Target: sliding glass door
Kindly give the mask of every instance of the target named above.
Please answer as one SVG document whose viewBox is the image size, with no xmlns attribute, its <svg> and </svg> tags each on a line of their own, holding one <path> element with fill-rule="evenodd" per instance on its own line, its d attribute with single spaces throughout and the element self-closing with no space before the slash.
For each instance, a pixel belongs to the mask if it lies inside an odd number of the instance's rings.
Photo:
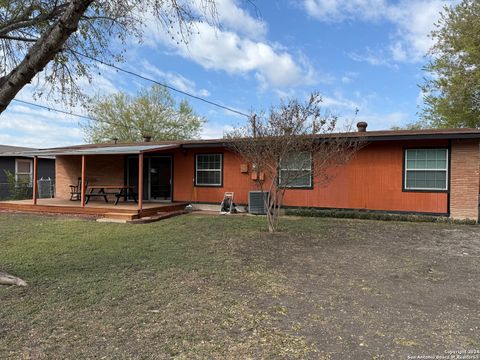
<svg viewBox="0 0 480 360">
<path fill-rule="evenodd" d="M 144 188 L 143 199 L 149 201 L 171 201 L 172 197 L 172 156 L 145 156 L 144 160 L 143 187 Z M 127 184 L 134 187 L 135 190 L 138 194 L 138 157 L 127 157 Z"/>
</svg>

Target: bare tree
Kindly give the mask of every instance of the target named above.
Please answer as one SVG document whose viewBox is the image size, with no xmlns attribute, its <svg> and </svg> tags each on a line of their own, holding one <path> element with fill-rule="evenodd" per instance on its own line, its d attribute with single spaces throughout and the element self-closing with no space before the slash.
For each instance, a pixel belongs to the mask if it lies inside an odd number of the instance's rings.
<svg viewBox="0 0 480 360">
<path fill-rule="evenodd" d="M 337 117 L 323 114 L 321 108 L 322 97 L 317 93 L 313 93 L 305 103 L 294 100 L 283 103 L 277 108 L 272 108 L 267 117 L 259 117 L 253 116 L 247 126 L 237 128 L 226 135 L 230 148 L 248 163 L 253 174 L 253 178 L 259 190 L 268 192 L 269 197 L 265 199 L 268 228 L 271 233 L 277 231 L 283 200 L 287 189 L 308 188 L 314 185 L 325 186 L 332 180 L 336 173 L 335 168 L 346 164 L 359 149 L 365 144 L 364 137 L 357 133 L 336 133 Z"/>
<path fill-rule="evenodd" d="M 169 36 L 180 41 L 185 41 L 197 21 L 205 21 L 216 22 L 215 0 L 59 0 L 2 0 L 0 6 L 0 114 L 4 111 L 16 94 L 40 72 L 44 74 L 42 81 L 45 85 L 48 93 L 58 92 L 64 101 L 68 99 L 71 104 L 82 98 L 82 93 L 77 84 L 78 78 L 85 77 L 90 81 L 96 66 L 94 58 L 107 62 L 122 61 L 126 40 L 132 36 L 141 41 L 145 24 L 154 19 Z M 42 95 L 42 90 L 36 95 Z"/>
</svg>

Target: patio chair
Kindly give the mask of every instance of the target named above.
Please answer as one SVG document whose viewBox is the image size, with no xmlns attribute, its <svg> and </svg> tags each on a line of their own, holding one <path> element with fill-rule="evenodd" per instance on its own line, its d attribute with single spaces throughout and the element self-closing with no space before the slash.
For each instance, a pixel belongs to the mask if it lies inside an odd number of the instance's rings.
<svg viewBox="0 0 480 360">
<path fill-rule="evenodd" d="M 70 189 L 71 198 L 69 199 L 72 201 L 80 200 L 81 198 L 81 191 L 82 181 L 81 177 L 79 177 L 76 185 L 69 185 Z M 88 186 L 88 179 L 86 179 L 85 182 L 85 192 Z"/>
</svg>

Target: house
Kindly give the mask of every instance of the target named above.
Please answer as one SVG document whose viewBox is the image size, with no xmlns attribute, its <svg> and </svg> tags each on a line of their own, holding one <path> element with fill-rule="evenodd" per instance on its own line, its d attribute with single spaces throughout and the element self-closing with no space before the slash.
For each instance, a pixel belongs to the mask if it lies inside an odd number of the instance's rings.
<svg viewBox="0 0 480 360">
<path fill-rule="evenodd" d="M 166 206 L 183 206 L 188 203 L 220 204 L 225 191 L 234 191 L 237 204 L 248 204 L 250 191 L 256 189 L 249 166 L 236 154 L 229 150 L 227 139 L 161 142 L 147 142 L 132 144 L 105 144 L 83 145 L 49 149 L 27 152 L 31 156 L 56 156 L 56 197 L 57 205 L 42 200 L 30 202 L 16 205 L 19 210 L 37 211 L 43 207 L 49 211 L 70 212 L 94 212 L 113 215 L 128 211 L 131 218 L 146 216 Z M 342 136 L 361 136 L 368 142 L 346 165 L 339 169 L 335 178 L 327 186 L 319 186 L 307 176 L 304 181 L 286 191 L 284 205 L 290 207 L 309 207 L 364 210 L 403 213 L 425 214 L 450 217 L 456 219 L 479 219 L 480 169 L 480 129 L 437 129 L 432 130 L 373 131 L 348 133 Z M 133 199 L 122 200 L 117 207 L 101 194 L 87 203 L 88 188 L 83 192 L 80 201 L 71 201 L 70 185 L 76 183 L 79 176 L 89 181 L 89 189 L 94 184 L 109 185 L 105 188 L 131 186 L 140 196 L 136 204 Z M 0 203 L 0 208 L 14 208 L 15 204 Z M 116 194 L 106 191 L 108 198 Z M 298 170 L 309 172 L 308 168 Z"/>
<path fill-rule="evenodd" d="M 7 172 L 13 174 L 18 182 L 25 181 L 30 189 L 27 189 L 31 196 L 32 190 L 33 168 L 33 156 L 29 155 L 24 155 L 23 152 L 28 151 L 36 151 L 33 148 L 19 147 L 14 146 L 0 145 L 0 199 L 7 199 L 12 197 L 10 186 L 7 177 Z M 42 178 L 46 179 L 50 178 L 54 184 L 55 176 L 55 159 L 52 157 L 41 157 L 38 162 L 38 179 Z"/>
</svg>

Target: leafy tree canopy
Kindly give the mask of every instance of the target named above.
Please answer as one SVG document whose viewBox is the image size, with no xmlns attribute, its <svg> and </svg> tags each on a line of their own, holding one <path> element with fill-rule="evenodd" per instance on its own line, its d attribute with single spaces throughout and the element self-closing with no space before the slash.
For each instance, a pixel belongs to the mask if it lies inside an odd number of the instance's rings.
<svg viewBox="0 0 480 360">
<path fill-rule="evenodd" d="M 182 140 L 198 137 L 204 120 L 196 114 L 185 99 L 177 104 L 167 89 L 156 84 L 149 89 L 142 90 L 135 96 L 131 96 L 122 92 L 92 100 L 89 112 L 90 117 L 95 119 L 82 124 L 86 141 L 96 143 L 108 142 L 117 139 L 121 142 L 135 142 L 142 141 L 144 136 L 151 136 L 153 140 Z"/>
<path fill-rule="evenodd" d="M 425 68 L 429 75 L 423 86 L 425 107 L 422 111 L 423 118 L 417 126 L 424 127 L 463 127 L 480 128 L 480 2 L 476 0 L 463 0 L 457 6 L 445 7 L 440 19 L 432 35 L 435 43 L 430 52 L 432 59 Z"/>
<path fill-rule="evenodd" d="M 82 125 L 86 141 L 96 143 L 108 142 L 117 139 L 121 142 L 133 142 L 142 141 L 144 136 L 151 136 L 153 140 L 183 140 L 198 137 L 204 120 L 196 114 L 186 100 L 181 101 L 178 105 L 167 89 L 159 85 L 155 85 L 149 89 L 140 91 L 136 96 L 131 96 L 121 92 L 95 100 L 88 111 L 92 119 Z"/>
</svg>

